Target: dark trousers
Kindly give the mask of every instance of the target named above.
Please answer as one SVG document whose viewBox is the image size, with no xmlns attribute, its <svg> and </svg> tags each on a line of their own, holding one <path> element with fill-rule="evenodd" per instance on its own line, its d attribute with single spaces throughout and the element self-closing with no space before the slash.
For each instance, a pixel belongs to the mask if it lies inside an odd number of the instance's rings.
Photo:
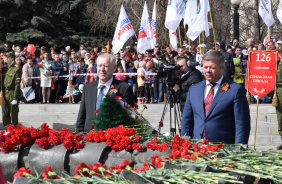
<svg viewBox="0 0 282 184">
<path fill-rule="evenodd" d="M 158 81 L 157 77 L 156 75 L 154 86 L 154 101 L 156 102 L 160 102 L 164 100 L 162 100 L 163 94 L 163 81 L 161 79 L 159 80 Z"/>
<path fill-rule="evenodd" d="M 60 80 L 60 79 L 56 81 L 57 89 L 56 93 L 55 102 L 58 102 L 60 98 L 60 96 L 63 96 L 65 92 L 67 83 L 68 82 L 64 80 Z"/>
<path fill-rule="evenodd" d="M 41 103 L 43 98 L 42 97 L 42 88 L 40 86 L 40 81 L 39 83 L 36 87 L 35 85 L 35 98 L 36 96 L 35 101 L 39 103 L 40 101 Z"/>
<path fill-rule="evenodd" d="M 139 89 L 139 93 L 138 96 L 139 98 L 143 98 L 145 95 L 145 86 L 141 86 L 137 89 Z"/>
<path fill-rule="evenodd" d="M 146 102 L 151 102 L 151 97 L 153 101 L 154 99 L 154 88 L 152 87 L 152 83 L 145 83 L 145 92 Z"/>
</svg>

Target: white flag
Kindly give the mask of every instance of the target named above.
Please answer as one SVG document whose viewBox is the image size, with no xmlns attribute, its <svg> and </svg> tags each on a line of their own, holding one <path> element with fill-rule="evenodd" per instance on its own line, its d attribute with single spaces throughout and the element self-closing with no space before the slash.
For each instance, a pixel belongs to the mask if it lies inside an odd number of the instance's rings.
<svg viewBox="0 0 282 184">
<path fill-rule="evenodd" d="M 165 25 L 166 28 L 172 30 L 176 30 L 178 26 L 184 15 L 185 11 L 185 2 L 182 1 L 184 0 L 168 0 L 167 10 L 166 14 Z"/>
<path fill-rule="evenodd" d="M 147 6 L 146 1 L 145 2 L 144 7 L 142 15 L 141 22 L 138 39 L 137 47 L 137 51 L 141 53 L 146 53 L 144 52 L 148 49 L 152 49 L 151 40 L 153 37 L 151 29 L 151 26 L 150 19 Z"/>
<path fill-rule="evenodd" d="M 205 31 L 205 36 L 208 37 L 209 35 L 209 31 L 208 14 L 209 10 L 210 12 L 209 1 L 207 0 L 200 0 L 198 7 L 198 11 L 196 13 L 196 19 L 193 23 L 189 28 L 187 33 L 187 37 L 191 39 L 193 41 L 203 32 L 201 31 Z"/>
<path fill-rule="evenodd" d="M 170 42 L 171 45 L 173 50 L 176 51 L 177 51 L 177 36 L 176 31 L 169 30 L 169 34 Z"/>
<path fill-rule="evenodd" d="M 197 0 L 188 0 L 186 4 L 186 8 L 184 18 L 184 27 L 187 24 L 190 28 L 191 26 L 194 22 L 196 20 L 197 10 Z"/>
<path fill-rule="evenodd" d="M 153 32 L 152 47 L 153 48 L 156 46 L 157 42 L 157 36 L 156 21 L 156 0 L 155 0 L 153 10 L 151 24 L 152 32 Z"/>
<path fill-rule="evenodd" d="M 278 5 L 277 12 L 277 16 L 281 24 L 282 24 L 282 1 L 280 0 Z"/>
<path fill-rule="evenodd" d="M 260 0 L 259 9 L 259 13 L 261 17 L 264 21 L 267 26 L 269 27 L 273 24 L 275 23 L 271 9 L 271 0 Z"/>
<path fill-rule="evenodd" d="M 114 53 L 120 52 L 118 51 L 123 48 L 123 46 L 128 39 L 133 35 L 135 34 L 135 33 L 129 19 L 123 6 L 123 4 L 121 7 L 120 14 L 119 16 L 117 25 L 112 43 L 113 47 L 113 49 Z"/>
</svg>

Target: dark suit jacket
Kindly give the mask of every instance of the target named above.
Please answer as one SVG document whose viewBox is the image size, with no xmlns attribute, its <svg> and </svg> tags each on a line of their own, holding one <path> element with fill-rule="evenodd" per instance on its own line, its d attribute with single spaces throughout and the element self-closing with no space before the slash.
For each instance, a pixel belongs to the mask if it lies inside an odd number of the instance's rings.
<svg viewBox="0 0 282 184">
<path fill-rule="evenodd" d="M 205 116 L 204 107 L 204 91 L 206 83 L 206 80 L 198 83 L 190 87 L 184 109 L 182 118 L 181 127 L 181 135 L 184 136 L 185 135 L 190 136 L 195 139 L 200 139 L 205 128 L 205 137 L 212 142 L 224 142 L 228 144 L 236 144 L 238 143 L 247 144 L 249 136 L 250 130 L 250 118 L 248 102 L 247 101 L 244 88 L 238 84 L 224 77 L 218 90 L 212 101 L 212 103 L 207 116 Z M 228 91 L 220 91 L 221 86 L 225 83 L 229 83 L 229 87 Z"/>
<path fill-rule="evenodd" d="M 94 123 L 94 120 L 96 116 L 95 111 L 96 111 L 96 107 L 97 93 L 98 80 L 96 80 L 86 85 L 82 94 L 81 102 L 76 124 L 76 128 L 79 130 L 90 131 L 91 128 Z M 116 95 L 122 97 L 123 100 L 133 107 L 134 105 L 134 96 L 133 91 L 131 86 L 130 86 L 126 83 L 122 81 L 116 80 L 114 77 L 112 83 L 117 91 Z"/>
</svg>

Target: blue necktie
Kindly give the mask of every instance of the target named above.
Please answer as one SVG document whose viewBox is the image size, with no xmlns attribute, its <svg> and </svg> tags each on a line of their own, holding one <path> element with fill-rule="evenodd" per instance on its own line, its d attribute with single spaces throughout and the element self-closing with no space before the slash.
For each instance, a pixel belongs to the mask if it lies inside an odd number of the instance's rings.
<svg viewBox="0 0 282 184">
<path fill-rule="evenodd" d="M 103 90 L 105 87 L 105 85 L 100 85 L 100 90 L 96 103 L 96 110 L 99 109 L 102 102 L 103 96 Z"/>
</svg>

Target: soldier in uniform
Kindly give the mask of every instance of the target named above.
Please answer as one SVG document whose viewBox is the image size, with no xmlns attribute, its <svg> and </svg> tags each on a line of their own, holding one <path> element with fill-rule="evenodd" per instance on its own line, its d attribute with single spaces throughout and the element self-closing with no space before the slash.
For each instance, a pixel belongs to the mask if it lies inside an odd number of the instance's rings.
<svg viewBox="0 0 282 184">
<path fill-rule="evenodd" d="M 276 74 L 276 89 L 278 100 L 278 106 L 276 108 L 277 117 L 278 125 L 278 132 L 281 137 L 281 141 L 282 139 L 282 61 L 282 45 L 280 45 L 277 49 L 280 60 L 279 62 L 278 60 L 278 66 Z M 276 150 L 282 150 L 282 144 L 276 148 L 278 149 Z M 280 142 L 282 143 L 282 141 Z"/>
<path fill-rule="evenodd" d="M 19 107 L 18 100 L 20 89 L 20 73 L 17 67 L 15 67 L 13 63 L 14 55 L 13 53 L 6 53 L 4 57 L 4 66 L 2 72 L 2 83 L 3 97 L 2 114 L 2 118 L 3 124 L 6 128 L 7 125 L 12 123 L 15 127 L 18 123 L 18 117 Z"/>
</svg>

